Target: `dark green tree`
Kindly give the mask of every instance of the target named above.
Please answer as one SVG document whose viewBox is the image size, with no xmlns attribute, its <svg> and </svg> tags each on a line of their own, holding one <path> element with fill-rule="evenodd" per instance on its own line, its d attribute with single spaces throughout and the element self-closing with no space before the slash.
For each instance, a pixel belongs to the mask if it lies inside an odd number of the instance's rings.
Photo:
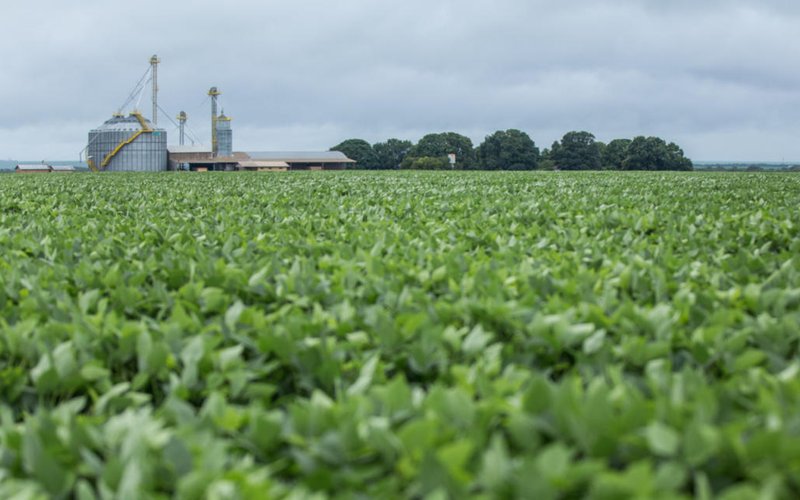
<svg viewBox="0 0 800 500">
<path fill-rule="evenodd" d="M 631 143 L 631 139 L 614 139 L 608 143 L 601 153 L 601 163 L 603 169 L 612 170 L 623 170 L 623 163 L 627 156 L 628 152 L 628 147 Z"/>
<path fill-rule="evenodd" d="M 558 141 L 554 141 L 551 146 L 549 150 L 545 148 L 545 149 L 542 155 L 542 159 L 554 161 L 554 158 L 557 157 L 560 151 L 560 144 Z"/>
<path fill-rule="evenodd" d="M 357 162 L 355 168 L 367 169 L 371 168 L 375 168 L 376 161 L 375 154 L 371 145 L 365 140 L 355 138 L 346 140 L 330 149 L 332 151 L 338 151 L 343 153 L 349 158 Z"/>
<path fill-rule="evenodd" d="M 602 163 L 602 159 L 606 148 L 607 148 L 607 144 L 601 141 L 596 141 L 601 161 L 600 162 L 601 168 L 604 168 Z"/>
<path fill-rule="evenodd" d="M 445 156 L 429 157 L 431 156 L 415 157 L 407 156 L 401 164 L 401 168 L 413 170 L 443 170 L 451 168 L 448 158 Z"/>
<path fill-rule="evenodd" d="M 676 144 L 671 142 L 667 146 L 669 157 L 668 163 L 669 167 L 669 170 L 676 170 L 689 171 L 694 170 L 692 161 L 684 155 L 684 151 Z"/>
<path fill-rule="evenodd" d="M 628 148 L 628 153 L 622 167 L 627 170 L 693 170 L 692 161 L 685 157 L 681 148 L 674 143 L 669 143 L 658 137 L 650 137 L 638 136 L 632 140 Z"/>
<path fill-rule="evenodd" d="M 594 170 L 599 169 L 601 165 L 600 158 L 600 149 L 593 134 L 583 131 L 572 131 L 564 135 L 557 147 L 555 143 L 551 149 L 551 157 L 555 163 L 556 167 L 562 170 Z"/>
<path fill-rule="evenodd" d="M 624 170 L 659 170 L 660 165 L 665 160 L 667 154 L 665 142 L 655 137 L 636 136 L 631 142 L 628 147 L 628 153 L 623 163 Z"/>
<path fill-rule="evenodd" d="M 456 155 L 456 168 L 463 169 L 473 168 L 475 164 L 475 154 L 472 142 L 468 137 L 452 132 L 429 134 L 425 136 L 409 151 L 408 156 L 413 158 L 428 157 L 444 157 L 452 153 Z"/>
<path fill-rule="evenodd" d="M 548 170 L 550 171 L 555 170 L 555 163 L 552 159 L 552 148 L 558 148 L 557 140 L 551 147 L 551 149 L 545 148 L 542 150 L 539 159 L 537 163 L 537 168 L 541 170 Z"/>
<path fill-rule="evenodd" d="M 376 168 L 385 169 L 398 169 L 406 156 L 413 146 L 413 142 L 409 141 L 392 138 L 384 142 L 380 142 L 373 145 L 373 149 L 375 156 L 375 162 Z"/>
<path fill-rule="evenodd" d="M 524 132 L 514 129 L 503 131 L 498 131 L 486 137 L 484 142 L 476 149 L 477 163 L 480 168 L 491 170 L 532 170 L 536 168 L 539 158 L 539 152 L 533 140 Z"/>
</svg>

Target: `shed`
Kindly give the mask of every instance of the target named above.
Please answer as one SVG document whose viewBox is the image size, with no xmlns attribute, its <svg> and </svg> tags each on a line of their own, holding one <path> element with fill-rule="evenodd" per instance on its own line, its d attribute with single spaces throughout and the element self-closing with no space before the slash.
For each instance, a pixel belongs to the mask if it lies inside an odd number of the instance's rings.
<svg viewBox="0 0 800 500">
<path fill-rule="evenodd" d="M 75 167 L 70 165 L 55 165 L 51 167 L 51 172 L 56 173 L 74 173 L 75 171 Z"/>
<path fill-rule="evenodd" d="M 287 163 L 290 170 L 342 170 L 357 163 L 339 151 L 295 151 L 293 152 L 250 152 L 246 153 L 252 161 L 278 161 Z"/>
<path fill-rule="evenodd" d="M 336 151 L 274 152 L 233 152 L 228 156 L 215 156 L 207 146 L 198 145 L 196 146 L 172 146 L 168 147 L 170 168 L 174 170 L 189 170 L 204 171 L 208 170 L 221 171 L 237 170 L 242 171 L 273 171 L 296 170 L 341 170 L 353 166 L 356 162 L 340 152 Z"/>
<path fill-rule="evenodd" d="M 170 170 L 214 171 L 230 171 L 235 170 L 239 161 L 250 159 L 247 155 L 239 152 L 235 152 L 230 156 L 214 156 L 211 150 L 205 146 L 201 145 L 194 146 L 169 146 L 168 150 L 169 156 Z"/>
<path fill-rule="evenodd" d="M 41 164 L 18 164 L 15 168 L 15 172 L 18 173 L 28 174 L 33 173 L 50 173 L 52 169 L 51 165 Z"/>
<path fill-rule="evenodd" d="M 289 164 L 283 161 L 258 161 L 252 160 L 250 161 L 240 161 L 237 167 L 239 170 L 248 171 L 257 171 L 261 172 L 266 171 L 287 171 L 289 168 Z"/>
</svg>

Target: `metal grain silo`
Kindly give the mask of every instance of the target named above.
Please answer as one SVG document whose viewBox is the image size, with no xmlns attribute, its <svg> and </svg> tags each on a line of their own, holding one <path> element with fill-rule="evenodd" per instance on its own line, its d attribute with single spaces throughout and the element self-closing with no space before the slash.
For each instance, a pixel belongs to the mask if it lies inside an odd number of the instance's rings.
<svg viewBox="0 0 800 500">
<path fill-rule="evenodd" d="M 167 169 L 167 136 L 165 130 L 156 128 L 138 112 L 134 112 L 127 116 L 116 114 L 101 126 L 89 132 L 88 154 L 88 162 L 92 170 L 107 171 L 163 171 Z"/>
<path fill-rule="evenodd" d="M 232 136 L 231 119 L 224 114 L 223 110 L 221 114 L 217 119 L 216 123 L 218 147 L 217 153 L 219 156 L 228 157 L 232 156 L 233 145 L 232 143 L 233 139 Z"/>
</svg>

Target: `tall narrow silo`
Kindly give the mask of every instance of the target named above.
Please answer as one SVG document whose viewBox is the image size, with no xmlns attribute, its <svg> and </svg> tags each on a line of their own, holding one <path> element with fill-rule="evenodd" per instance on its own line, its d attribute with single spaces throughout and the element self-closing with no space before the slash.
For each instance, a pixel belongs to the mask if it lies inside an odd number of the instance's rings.
<svg viewBox="0 0 800 500">
<path fill-rule="evenodd" d="M 101 126 L 89 132 L 88 163 L 93 170 L 108 171 L 162 171 L 167 169 L 167 135 L 165 130 L 153 127 L 150 121 L 146 119 L 138 112 L 133 112 L 127 116 L 116 114 Z"/>
<path fill-rule="evenodd" d="M 228 157 L 232 156 L 232 136 L 231 119 L 225 115 L 223 110 L 220 116 L 217 117 L 216 123 L 218 147 L 218 155 L 224 157 Z"/>
</svg>

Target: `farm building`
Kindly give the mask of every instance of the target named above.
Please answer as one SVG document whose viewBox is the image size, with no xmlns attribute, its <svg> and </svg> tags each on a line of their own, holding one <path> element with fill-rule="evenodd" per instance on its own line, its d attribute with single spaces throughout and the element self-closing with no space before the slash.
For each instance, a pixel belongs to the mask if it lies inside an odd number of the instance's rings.
<svg viewBox="0 0 800 500">
<path fill-rule="evenodd" d="M 20 164 L 15 167 L 15 173 L 27 174 L 46 173 L 50 173 L 52 168 L 50 165 L 42 164 Z"/>
<path fill-rule="evenodd" d="M 228 156 L 214 155 L 210 149 L 196 146 L 168 146 L 168 153 L 170 170 L 215 171 L 275 171 L 298 170 L 342 170 L 357 163 L 338 151 L 306 152 L 233 152 Z"/>
<path fill-rule="evenodd" d="M 169 170 L 213 171 L 234 171 L 239 161 L 246 161 L 250 158 L 242 153 L 233 153 L 229 156 L 225 156 L 215 155 L 209 147 L 205 146 L 182 146 L 168 146 Z"/>
<path fill-rule="evenodd" d="M 269 163 L 274 162 L 280 162 L 288 164 L 288 170 L 342 170 L 353 166 L 356 162 L 352 160 L 342 153 L 337 151 L 324 151 L 322 152 L 250 152 L 246 153 L 252 161 Z"/>
<path fill-rule="evenodd" d="M 166 130 L 158 127 L 158 87 L 157 78 L 160 59 L 155 55 L 150 58 L 150 68 L 142 80 L 152 83 L 152 113 L 149 120 L 136 108 L 126 115 L 121 111 L 127 104 L 140 101 L 147 85 L 137 85 L 123 106 L 99 127 L 89 132 L 88 143 L 85 149 L 87 163 L 92 171 L 147 171 L 154 172 L 166 170 L 216 171 L 274 171 L 297 170 L 342 170 L 357 163 L 341 153 L 333 151 L 309 152 L 237 152 L 233 150 L 233 138 L 232 119 L 223 112 L 218 113 L 218 100 L 222 92 L 216 87 L 211 87 L 208 93 L 211 104 L 211 146 L 186 145 L 188 114 L 182 110 L 178 115 L 178 145 L 168 146 Z"/>
<path fill-rule="evenodd" d="M 282 161 L 240 161 L 237 166 L 238 170 L 245 171 L 285 171 L 289 170 L 289 164 Z"/>
<path fill-rule="evenodd" d="M 167 138 L 165 130 L 157 127 L 138 112 L 133 112 L 126 116 L 121 113 L 116 113 L 108 120 L 99 127 L 89 132 L 87 150 L 87 163 L 92 170 L 99 171 L 162 171 L 167 169 Z"/>
<path fill-rule="evenodd" d="M 75 167 L 70 165 L 63 165 L 59 166 L 57 165 L 53 165 L 55 166 L 51 166 L 51 172 L 54 173 L 74 173 L 75 171 Z"/>
<path fill-rule="evenodd" d="M 215 86 L 208 92 L 212 99 L 212 146 L 185 145 L 185 129 L 187 118 L 186 112 L 179 113 L 179 145 L 167 146 L 168 170 L 213 171 L 261 171 L 314 170 L 342 170 L 357 163 L 340 152 L 334 151 L 306 152 L 241 152 L 233 151 L 233 131 L 231 125 L 231 118 L 225 116 L 224 112 L 220 115 L 216 115 L 216 97 L 221 94 Z"/>
</svg>

